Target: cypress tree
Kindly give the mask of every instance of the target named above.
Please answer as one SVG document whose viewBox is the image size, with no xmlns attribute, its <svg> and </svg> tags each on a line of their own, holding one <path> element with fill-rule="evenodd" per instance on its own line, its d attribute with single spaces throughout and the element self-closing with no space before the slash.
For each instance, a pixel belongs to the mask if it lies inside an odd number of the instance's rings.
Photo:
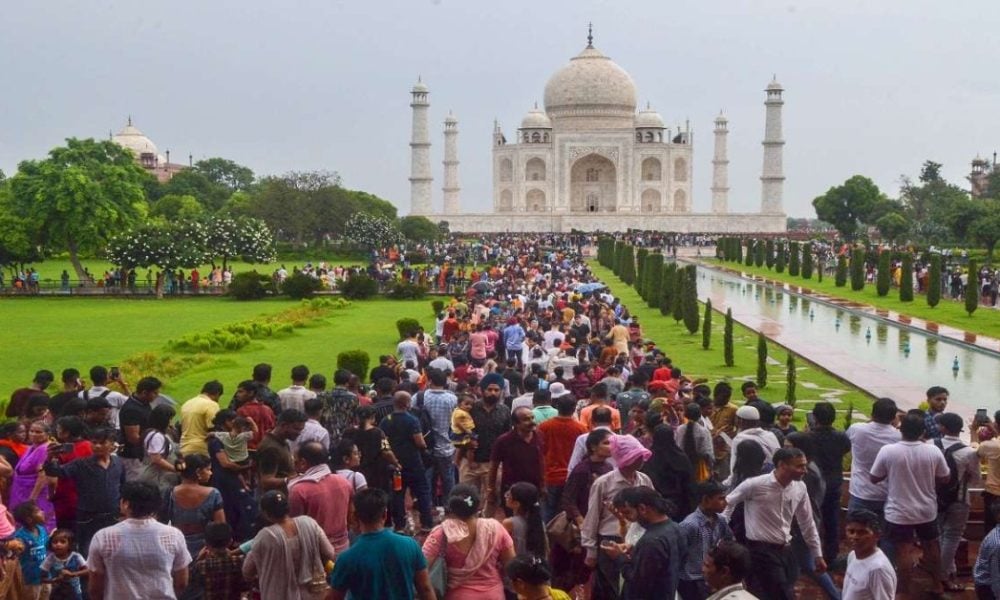
<svg viewBox="0 0 1000 600">
<path fill-rule="evenodd" d="M 802 250 L 802 277 L 807 280 L 812 278 L 814 262 L 813 261 L 813 255 L 812 250 L 813 246 L 811 242 L 805 244 Z"/>
<path fill-rule="evenodd" d="M 822 255 L 817 261 L 817 270 L 816 268 L 818 278 L 818 282 L 822 282 L 824 275 L 825 259 Z"/>
<path fill-rule="evenodd" d="M 774 253 L 775 251 L 775 245 L 773 239 L 767 239 L 765 245 L 765 263 L 768 269 L 773 268 L 775 261 Z"/>
<path fill-rule="evenodd" d="M 784 242 L 778 242 L 776 246 L 775 267 L 775 271 L 778 273 L 784 273 L 787 262 L 787 257 L 786 246 Z"/>
<path fill-rule="evenodd" d="M 683 318 L 685 326 L 691 335 L 698 331 L 699 325 L 698 303 L 697 296 L 697 274 L 695 265 L 688 265 L 685 269 L 685 295 L 683 301 Z"/>
<path fill-rule="evenodd" d="M 635 262 L 633 248 L 631 245 L 624 245 L 622 255 L 622 265 L 620 279 L 625 283 L 629 285 L 633 285 L 635 278 Z"/>
<path fill-rule="evenodd" d="M 671 313 L 675 322 L 680 322 L 684 317 L 684 299 L 688 285 L 688 278 L 684 268 L 677 268 L 675 272 L 675 284 L 671 301 Z"/>
<path fill-rule="evenodd" d="M 755 256 L 755 240 L 752 238 L 748 238 L 746 245 L 746 249 L 745 266 L 751 266 L 754 264 Z"/>
<path fill-rule="evenodd" d="M 646 280 L 645 287 L 647 304 L 651 308 L 657 308 L 659 304 L 661 296 L 661 288 L 663 269 L 663 258 L 662 254 L 656 253 L 646 257 Z"/>
<path fill-rule="evenodd" d="M 836 287 L 843 287 L 846 285 L 847 277 L 847 260 L 845 256 L 842 255 L 838 257 L 835 275 L 835 283 Z"/>
<path fill-rule="evenodd" d="M 913 301 L 913 272 L 912 255 L 905 251 L 902 261 L 901 267 L 900 288 L 899 295 L 900 301 L 909 302 Z"/>
<path fill-rule="evenodd" d="M 620 277 L 622 262 L 622 252 L 623 242 L 617 240 L 614 245 L 612 260 L 612 271 L 616 276 Z"/>
<path fill-rule="evenodd" d="M 863 289 L 865 285 L 864 250 L 860 249 L 854 249 L 851 256 L 850 271 L 851 289 L 855 291 L 859 291 Z"/>
<path fill-rule="evenodd" d="M 755 244 L 755 255 L 754 262 L 757 267 L 763 266 L 765 262 L 766 250 L 766 243 L 762 240 L 757 240 Z"/>
<path fill-rule="evenodd" d="M 735 262 L 742 262 L 743 260 L 742 240 L 737 238 L 734 243 L 735 255 Z"/>
<path fill-rule="evenodd" d="M 659 308 L 661 315 L 666 316 L 671 314 L 674 290 L 676 279 L 675 275 L 676 267 L 676 263 L 672 261 L 665 261 L 661 276 L 661 284 Z"/>
<path fill-rule="evenodd" d="M 879 255 L 877 271 L 876 288 L 878 296 L 883 297 L 887 295 L 890 289 L 891 279 L 891 268 L 890 253 L 887 249 L 883 249 Z"/>
<path fill-rule="evenodd" d="M 787 377 L 786 395 L 785 397 L 786 403 L 794 408 L 797 402 L 796 393 L 796 367 L 794 355 L 789 351 L 786 363 Z"/>
<path fill-rule="evenodd" d="M 757 355 L 757 373 L 756 382 L 758 388 L 765 388 L 767 384 L 767 346 L 765 336 L 761 333 L 758 334 Z"/>
<path fill-rule="evenodd" d="M 725 316 L 724 325 L 724 359 L 726 367 L 733 367 L 734 365 L 733 317 L 731 308 L 728 308 Z"/>
<path fill-rule="evenodd" d="M 710 346 L 712 319 L 712 308 L 711 299 L 707 298 L 705 303 L 705 307 L 702 328 L 702 345 L 703 349 L 708 350 Z"/>
<path fill-rule="evenodd" d="M 648 249 L 644 248 L 639 248 L 636 253 L 637 263 L 637 269 L 634 287 L 641 297 L 645 299 L 645 261 L 649 253 Z"/>
<path fill-rule="evenodd" d="M 971 318 L 977 308 L 979 303 L 979 275 L 978 266 L 975 261 L 970 261 L 969 266 L 968 281 L 965 292 L 965 309 Z"/>
<path fill-rule="evenodd" d="M 939 303 L 941 295 L 941 256 L 933 253 L 930 258 L 930 269 L 928 283 L 927 296 L 926 300 L 928 305 L 933 308 Z"/>
<path fill-rule="evenodd" d="M 799 243 L 794 241 L 789 243 L 789 252 L 788 271 L 789 275 L 796 277 L 800 275 L 800 260 Z"/>
</svg>

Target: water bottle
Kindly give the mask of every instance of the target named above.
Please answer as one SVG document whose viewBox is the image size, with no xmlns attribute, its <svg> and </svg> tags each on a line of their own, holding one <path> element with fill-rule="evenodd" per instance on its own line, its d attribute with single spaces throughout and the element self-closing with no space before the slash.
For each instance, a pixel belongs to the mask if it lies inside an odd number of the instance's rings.
<svg viewBox="0 0 1000 600">
<path fill-rule="evenodd" d="M 392 483 L 393 485 L 393 490 L 397 492 L 402 491 L 403 487 L 401 474 L 400 470 L 396 469 L 393 473 Z"/>
</svg>

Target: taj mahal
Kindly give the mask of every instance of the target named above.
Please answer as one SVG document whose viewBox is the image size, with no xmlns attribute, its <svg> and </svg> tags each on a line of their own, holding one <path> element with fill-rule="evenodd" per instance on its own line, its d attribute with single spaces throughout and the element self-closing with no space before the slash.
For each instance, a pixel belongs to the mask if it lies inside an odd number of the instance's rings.
<svg viewBox="0 0 1000 600">
<path fill-rule="evenodd" d="M 594 46 L 592 32 L 584 49 L 550 77 L 544 89 L 544 106 L 531 108 L 510 141 L 499 123 L 494 122 L 491 147 L 493 180 L 492 213 L 462 213 L 458 172 L 458 121 L 450 112 L 444 122 L 443 211 L 433 210 L 428 118 L 430 90 L 420 79 L 411 90 L 412 125 L 411 150 L 411 215 L 425 216 L 435 222 L 446 221 L 453 232 L 518 232 L 623 231 L 631 228 L 686 232 L 785 232 L 786 220 L 782 203 L 783 182 L 781 113 L 783 88 L 774 80 L 766 88 L 760 213 L 729 213 L 728 208 L 728 122 L 721 113 L 715 120 L 710 212 L 695 212 L 692 179 L 694 136 L 689 123 L 672 130 L 649 104 L 637 111 L 636 86 L 628 73 Z"/>
</svg>

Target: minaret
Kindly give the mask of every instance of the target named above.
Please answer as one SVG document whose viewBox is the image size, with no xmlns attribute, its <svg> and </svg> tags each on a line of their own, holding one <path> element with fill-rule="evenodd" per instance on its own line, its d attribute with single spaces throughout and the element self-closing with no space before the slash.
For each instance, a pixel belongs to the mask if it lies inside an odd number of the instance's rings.
<svg viewBox="0 0 1000 600">
<path fill-rule="evenodd" d="M 412 100 L 410 105 L 413 110 L 412 122 L 411 151 L 411 175 L 409 179 L 411 183 L 411 215 L 428 215 L 432 213 L 432 188 L 433 178 L 431 174 L 430 159 L 430 144 L 428 125 L 429 89 L 418 77 L 418 81 L 411 90 Z"/>
<path fill-rule="evenodd" d="M 766 110 L 765 133 L 763 144 L 763 166 L 761 179 L 762 185 L 761 212 L 765 214 L 783 214 L 783 185 L 785 178 L 783 174 L 783 145 L 781 115 L 783 103 L 782 96 L 783 89 L 775 77 L 766 89 L 766 99 L 765 104 Z"/>
<path fill-rule="evenodd" d="M 444 182 L 443 191 L 444 201 L 443 206 L 445 214 L 453 215 L 460 213 L 460 207 L 458 169 L 459 162 L 458 158 L 457 141 L 458 130 L 457 125 L 458 121 L 450 111 L 444 123 Z"/>
<path fill-rule="evenodd" d="M 729 190 L 728 177 L 728 167 L 729 163 L 727 149 L 728 122 L 720 110 L 720 114 L 715 120 L 715 140 L 713 164 L 712 201 L 712 212 L 716 214 L 726 214 L 728 210 L 728 194 Z"/>
</svg>

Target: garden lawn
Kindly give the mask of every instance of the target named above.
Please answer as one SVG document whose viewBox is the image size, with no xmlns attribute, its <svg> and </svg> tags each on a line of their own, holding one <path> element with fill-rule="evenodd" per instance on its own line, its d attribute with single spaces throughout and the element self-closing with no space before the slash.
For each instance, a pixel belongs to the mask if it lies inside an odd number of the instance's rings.
<svg viewBox="0 0 1000 600">
<path fill-rule="evenodd" d="M 264 315 L 271 315 L 300 305 L 296 301 L 277 299 L 254 302 L 238 302 L 223 298 L 199 298 L 131 300 L 96 298 L 39 298 L 0 299 L 0 308 L 7 324 L 0 331 L 0 366 L 0 399 L 5 401 L 14 389 L 28 385 L 37 369 L 52 369 L 58 380 L 61 369 L 74 366 L 86 375 L 92 365 L 118 366 L 127 358 L 144 353 L 185 359 L 195 355 L 166 349 L 167 340 Z M 326 316 L 282 336 L 254 340 L 239 351 L 214 353 L 200 357 L 204 362 L 191 366 L 165 381 L 164 393 L 182 401 L 196 395 L 204 382 L 218 378 L 226 388 L 224 406 L 238 382 L 249 378 L 253 364 L 269 362 L 274 368 L 272 387 L 277 390 L 287 385 L 291 367 L 305 363 L 312 371 L 325 374 L 331 386 L 338 352 L 359 349 L 367 351 L 374 367 L 380 354 L 393 352 L 398 341 L 395 320 L 404 317 L 418 318 L 429 331 L 433 331 L 433 316 L 429 300 L 401 301 L 378 299 L 353 302 L 349 308 L 331 310 Z"/>
<path fill-rule="evenodd" d="M 832 273 L 824 275 L 823 281 L 819 282 L 815 271 L 811 280 L 791 276 L 786 272 L 778 273 L 763 266 L 759 267 L 716 260 L 704 260 L 705 264 L 711 267 L 728 268 L 807 288 L 830 296 L 865 304 L 967 331 L 1000 339 L 1000 311 L 990 307 L 980 306 L 971 316 L 964 310 L 964 299 L 953 300 L 943 295 L 938 305 L 933 308 L 927 305 L 926 295 L 915 292 L 913 302 L 903 302 L 899 300 L 899 288 L 893 286 L 885 297 L 878 297 L 875 283 L 867 283 L 863 289 L 856 292 L 851 289 L 849 277 L 845 287 L 837 287 Z"/>
<path fill-rule="evenodd" d="M 658 309 L 651 309 L 635 290 L 616 277 L 611 270 L 594 261 L 589 262 L 594 274 L 602 280 L 640 322 L 644 338 L 652 339 L 685 375 L 692 378 L 706 378 L 710 387 L 721 381 L 729 381 L 734 389 L 733 401 L 742 404 L 739 388 L 743 381 L 756 380 L 757 354 L 757 333 L 736 322 L 733 327 L 734 349 L 734 367 L 726 367 L 723 355 L 724 313 L 713 312 L 711 341 L 709 350 L 702 349 L 702 333 L 689 334 L 682 321 L 676 323 L 671 316 L 663 316 Z M 804 411 L 810 409 L 816 402 L 825 400 L 833 403 L 839 414 L 838 428 L 842 427 L 844 417 L 852 406 L 855 420 L 869 415 L 872 397 L 858 388 L 839 379 L 796 354 L 797 397 L 795 422 L 805 422 Z M 787 350 L 769 340 L 768 345 L 768 385 L 760 390 L 760 396 L 773 404 L 785 403 Z M 704 305 L 699 303 L 700 323 L 704 314 Z"/>
</svg>

